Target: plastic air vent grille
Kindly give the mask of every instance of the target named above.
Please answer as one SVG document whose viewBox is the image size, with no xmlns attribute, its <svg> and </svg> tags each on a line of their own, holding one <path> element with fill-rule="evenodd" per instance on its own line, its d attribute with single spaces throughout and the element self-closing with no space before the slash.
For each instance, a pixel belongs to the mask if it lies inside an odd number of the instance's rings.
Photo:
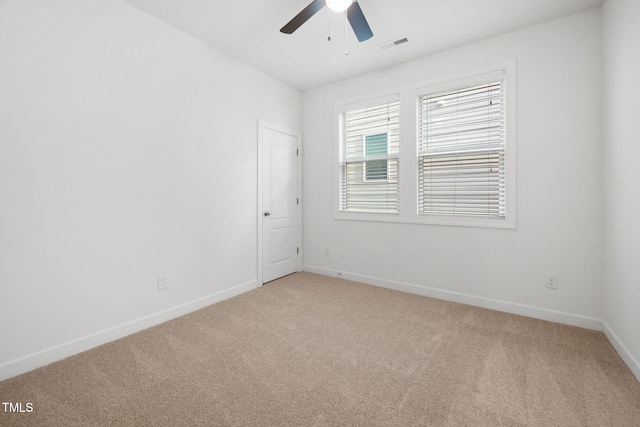
<svg viewBox="0 0 640 427">
<path fill-rule="evenodd" d="M 410 41 L 408 37 L 406 36 L 390 41 L 386 42 L 377 46 L 381 50 L 385 50 L 398 46 L 408 43 Z"/>
</svg>

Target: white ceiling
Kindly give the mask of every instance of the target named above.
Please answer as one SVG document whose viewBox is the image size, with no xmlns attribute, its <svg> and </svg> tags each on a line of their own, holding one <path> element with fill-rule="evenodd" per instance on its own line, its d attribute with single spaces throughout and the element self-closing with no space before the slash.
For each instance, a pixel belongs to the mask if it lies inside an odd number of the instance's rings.
<svg viewBox="0 0 640 427">
<path fill-rule="evenodd" d="M 301 90 L 306 90 L 339 80 L 386 67 L 493 36 L 600 6 L 604 0 L 358 0 L 374 34 L 368 41 L 359 44 L 349 26 L 347 42 L 349 55 L 345 55 L 345 13 L 335 13 L 325 7 L 291 35 L 282 34 L 278 30 L 312 1 L 309 0 L 125 0 L 131 4 L 292 86 Z M 378 45 L 407 35 L 411 42 L 386 50 L 379 50 Z M 333 41 L 327 42 L 330 27 Z"/>
</svg>

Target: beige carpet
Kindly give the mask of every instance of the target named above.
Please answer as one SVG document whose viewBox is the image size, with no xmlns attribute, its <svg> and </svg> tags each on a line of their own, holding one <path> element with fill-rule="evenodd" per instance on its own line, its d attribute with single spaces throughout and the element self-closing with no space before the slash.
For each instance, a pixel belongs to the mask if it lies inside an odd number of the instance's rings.
<svg viewBox="0 0 640 427">
<path fill-rule="evenodd" d="M 640 426 L 640 385 L 602 333 L 398 292 L 308 273 L 299 273 L 273 282 L 251 292 L 15 378 L 0 383 L 0 401 L 34 403 L 32 413 L 6 414 L 0 406 L 0 426 L 93 426 L 103 425 L 186 426 L 635 426 Z"/>
</svg>

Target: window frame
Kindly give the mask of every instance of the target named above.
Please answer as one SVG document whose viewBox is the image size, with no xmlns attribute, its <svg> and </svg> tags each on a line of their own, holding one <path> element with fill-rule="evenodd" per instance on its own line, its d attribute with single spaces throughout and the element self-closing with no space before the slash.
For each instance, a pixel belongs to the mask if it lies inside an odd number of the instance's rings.
<svg viewBox="0 0 640 427">
<path fill-rule="evenodd" d="M 387 173 L 387 179 L 383 180 L 365 180 L 365 176 L 366 172 L 364 163 L 366 163 L 364 150 L 365 146 L 365 136 L 370 134 L 364 134 L 362 139 L 363 157 L 355 159 L 344 159 L 342 153 L 341 139 L 346 137 L 346 128 L 341 130 L 340 121 L 341 115 L 357 110 L 378 106 L 384 104 L 394 103 L 399 101 L 397 92 L 384 95 L 365 98 L 360 98 L 356 101 L 342 103 L 336 106 L 334 118 L 334 128 L 336 131 L 336 163 L 337 167 L 335 175 L 334 188 L 336 192 L 335 197 L 335 206 L 334 217 L 343 219 L 366 220 L 373 218 L 377 218 L 384 221 L 384 218 L 392 218 L 398 216 L 400 207 L 398 205 L 398 212 L 379 212 L 355 210 L 351 211 L 345 210 L 341 210 L 342 198 L 342 185 L 341 181 L 343 164 L 363 162 L 363 182 L 380 183 L 392 181 Z M 389 154 L 389 145 L 390 132 L 387 130 L 387 156 L 375 156 L 372 160 L 385 160 L 388 162 L 394 159 L 398 164 L 398 168 L 400 163 L 400 154 Z M 398 199 L 400 196 L 400 190 L 401 186 L 398 175 Z"/>
<path fill-rule="evenodd" d="M 504 102 L 505 70 L 499 70 L 491 73 L 484 73 L 461 82 L 435 86 L 419 89 L 418 99 L 418 134 L 417 138 L 418 160 L 418 215 L 430 217 L 467 218 L 476 218 L 481 221 L 496 220 L 503 221 L 506 209 L 505 196 L 506 170 L 506 114 Z M 478 205 L 480 193 L 474 185 L 464 184 L 468 179 L 477 180 L 459 164 L 475 165 L 475 173 L 480 173 L 487 178 L 494 175 L 497 198 L 494 204 L 490 203 Z M 454 125 L 454 129 L 443 134 L 437 128 L 442 125 L 436 119 L 430 120 L 432 112 L 428 105 L 430 98 L 446 96 L 450 98 L 446 104 L 450 111 L 440 116 L 448 120 L 454 120 L 448 126 Z M 485 95 L 498 101 L 498 116 L 492 104 L 482 105 L 479 109 L 482 115 L 477 115 L 476 110 L 468 110 L 468 102 L 479 104 L 486 100 Z M 425 164 L 432 162 L 443 162 L 446 158 L 448 165 L 444 170 L 449 170 L 448 175 L 439 175 L 438 166 L 426 169 Z M 447 186 L 427 184 L 437 176 L 448 177 Z M 486 124 L 501 124 L 497 131 L 489 127 L 480 127 L 479 118 L 492 120 Z M 434 206 L 433 201 L 443 209 L 441 214 L 423 211 L 423 207 Z M 497 161 L 497 169 L 482 170 L 491 166 L 486 163 L 491 158 L 492 162 Z M 478 137 L 478 129 L 482 129 L 481 138 L 477 141 L 469 140 L 470 136 Z M 469 193 L 459 199 L 455 196 L 460 191 Z M 489 212 L 494 209 L 496 214 L 490 216 Z M 482 186 L 483 192 L 490 188 Z M 458 100 L 460 93 L 463 98 Z M 434 193 L 428 192 L 429 187 Z M 495 92 L 496 85 L 499 90 Z M 440 208 L 432 208 L 436 211 Z"/>
<path fill-rule="evenodd" d="M 338 167 L 334 176 L 334 219 L 376 222 L 386 222 L 411 224 L 509 229 L 516 229 L 517 150 L 516 115 L 516 60 L 512 59 L 471 69 L 465 72 L 392 88 L 384 92 L 376 92 L 337 102 L 334 109 L 334 143 L 335 163 Z M 504 106 L 505 158 L 505 219 L 443 215 L 420 215 L 418 207 L 418 172 L 419 147 L 418 128 L 419 98 L 424 95 L 477 84 L 497 72 L 504 72 L 503 88 Z M 386 101 L 399 100 L 400 127 L 399 156 L 400 171 L 399 178 L 399 202 L 398 213 L 355 212 L 340 211 L 340 162 L 339 115 L 352 109 L 364 108 Z"/>
</svg>

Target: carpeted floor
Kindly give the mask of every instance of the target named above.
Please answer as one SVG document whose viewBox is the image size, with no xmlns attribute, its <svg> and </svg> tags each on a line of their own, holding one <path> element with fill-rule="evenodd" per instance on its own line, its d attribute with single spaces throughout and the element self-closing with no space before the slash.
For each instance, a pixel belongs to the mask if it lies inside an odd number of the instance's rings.
<svg viewBox="0 0 640 427">
<path fill-rule="evenodd" d="M 423 297 L 309 273 L 298 273 L 199 311 L 20 376 L 0 383 L 0 401 L 33 403 L 32 413 L 4 413 L 0 407 L 1 426 L 200 426 L 640 426 L 640 385 L 602 333 Z"/>
</svg>

